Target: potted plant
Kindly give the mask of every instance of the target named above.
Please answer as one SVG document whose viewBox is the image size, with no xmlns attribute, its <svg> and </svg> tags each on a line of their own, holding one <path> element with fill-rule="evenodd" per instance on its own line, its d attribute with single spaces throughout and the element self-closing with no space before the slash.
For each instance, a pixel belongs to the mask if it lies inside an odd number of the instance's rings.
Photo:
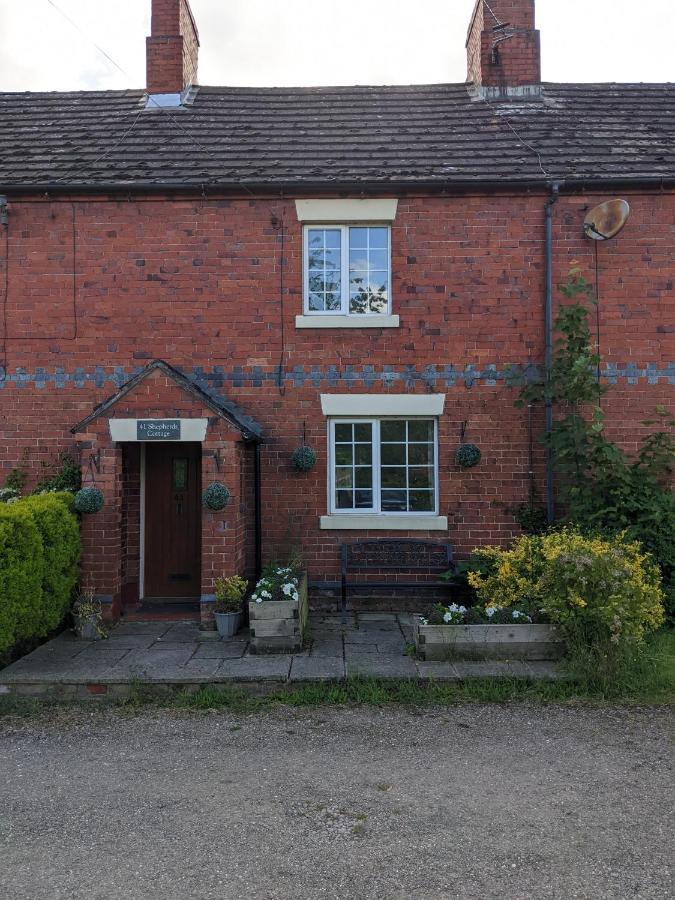
<svg viewBox="0 0 675 900">
<path fill-rule="evenodd" d="M 296 652 L 302 649 L 308 620 L 308 599 L 307 578 L 298 565 L 286 565 L 272 564 L 265 568 L 256 586 L 249 602 L 249 615 L 251 634 L 251 652 L 258 653 L 278 652 L 283 653 Z"/>
<path fill-rule="evenodd" d="M 246 592 L 248 582 L 239 576 L 219 577 L 215 582 L 215 596 L 216 600 L 214 614 L 217 630 L 221 638 L 231 638 L 236 634 L 241 623 L 242 609 L 242 600 Z"/>
<path fill-rule="evenodd" d="M 82 590 L 79 594 L 73 606 L 73 615 L 75 631 L 78 637 L 84 640 L 95 641 L 107 638 L 107 633 L 103 627 L 102 620 L 102 606 L 92 590 Z"/>
</svg>

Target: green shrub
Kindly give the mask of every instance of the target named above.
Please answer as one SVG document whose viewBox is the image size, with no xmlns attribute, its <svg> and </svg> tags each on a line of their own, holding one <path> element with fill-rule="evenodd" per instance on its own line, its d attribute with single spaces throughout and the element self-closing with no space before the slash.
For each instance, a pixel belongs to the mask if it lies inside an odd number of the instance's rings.
<svg viewBox="0 0 675 900">
<path fill-rule="evenodd" d="M 0 653 L 5 653 L 18 643 L 42 637 L 59 625 L 68 610 L 77 579 L 80 548 L 78 523 L 72 511 L 72 496 L 65 494 L 51 494 L 31 497 L 0 506 Z"/>
<path fill-rule="evenodd" d="M 469 573 L 468 579 L 485 605 L 535 609 L 553 623 L 559 625 L 570 642 L 586 641 L 590 643 L 640 643 L 647 632 L 657 629 L 664 621 L 664 597 L 659 570 L 649 554 L 644 553 L 639 543 L 627 540 L 624 535 L 589 537 L 572 528 L 566 528 L 540 537 L 524 536 L 517 540 L 511 549 L 486 548 L 475 553 L 489 563 L 486 574 L 476 571 Z"/>
<path fill-rule="evenodd" d="M 73 591 L 78 579 L 78 566 L 80 555 L 80 534 L 77 520 L 73 512 L 73 496 L 69 493 L 34 495 L 23 501 L 34 517 L 42 538 L 44 563 L 43 586 L 43 612 L 42 621 L 45 634 L 58 626 L 68 611 L 71 603 Z"/>
<path fill-rule="evenodd" d="M 34 517 L 21 501 L 8 505 L 0 505 L 0 653 L 7 651 L 17 643 L 39 630 L 39 611 L 42 606 L 42 580 L 44 569 L 44 559 L 41 536 Z"/>
</svg>

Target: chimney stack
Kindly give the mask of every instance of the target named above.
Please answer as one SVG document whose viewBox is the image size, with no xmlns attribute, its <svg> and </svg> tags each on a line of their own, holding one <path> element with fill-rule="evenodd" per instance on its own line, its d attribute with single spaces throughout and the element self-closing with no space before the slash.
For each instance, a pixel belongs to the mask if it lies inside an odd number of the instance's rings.
<svg viewBox="0 0 675 900">
<path fill-rule="evenodd" d="M 188 88 L 197 83 L 197 74 L 199 43 L 198 31 L 188 0 L 152 0 L 151 35 L 146 40 L 147 92 L 151 95 L 180 95 Z"/>
<path fill-rule="evenodd" d="M 540 33 L 535 27 L 535 0 L 477 0 L 469 28 L 467 40 L 468 82 L 472 82 L 479 90 L 486 91 L 494 96 L 538 93 L 541 81 L 541 64 Z"/>
</svg>

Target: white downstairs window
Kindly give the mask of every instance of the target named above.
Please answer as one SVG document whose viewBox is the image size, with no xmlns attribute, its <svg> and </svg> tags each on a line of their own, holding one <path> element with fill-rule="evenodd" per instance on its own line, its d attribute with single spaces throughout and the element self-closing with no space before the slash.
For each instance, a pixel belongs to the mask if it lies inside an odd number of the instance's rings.
<svg viewBox="0 0 675 900">
<path fill-rule="evenodd" d="M 420 515 L 436 516 L 438 508 L 437 485 L 437 419 L 417 419 L 382 418 L 352 420 L 335 419 L 330 422 L 330 473 L 331 515 L 376 515 L 397 516 Z"/>
<path fill-rule="evenodd" d="M 391 315 L 391 239 L 389 225 L 330 225 L 305 225 L 304 232 L 304 311 L 306 316 L 386 317 Z"/>
</svg>

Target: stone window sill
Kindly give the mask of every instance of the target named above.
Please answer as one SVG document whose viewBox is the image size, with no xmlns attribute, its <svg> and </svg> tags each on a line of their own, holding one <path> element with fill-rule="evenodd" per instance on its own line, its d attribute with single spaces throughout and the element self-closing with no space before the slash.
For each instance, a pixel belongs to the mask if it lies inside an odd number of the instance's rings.
<svg viewBox="0 0 675 900">
<path fill-rule="evenodd" d="M 334 316 L 312 316 L 302 315 L 296 317 L 296 329 L 332 329 L 353 328 L 398 328 L 400 324 L 398 315 L 366 316 L 348 316 L 344 315 Z"/>
<path fill-rule="evenodd" d="M 372 531 L 376 530 L 389 531 L 448 531 L 448 517 L 440 516 L 393 516 L 371 515 L 331 515 L 320 517 L 320 529 L 325 530 L 355 530 Z"/>
</svg>

